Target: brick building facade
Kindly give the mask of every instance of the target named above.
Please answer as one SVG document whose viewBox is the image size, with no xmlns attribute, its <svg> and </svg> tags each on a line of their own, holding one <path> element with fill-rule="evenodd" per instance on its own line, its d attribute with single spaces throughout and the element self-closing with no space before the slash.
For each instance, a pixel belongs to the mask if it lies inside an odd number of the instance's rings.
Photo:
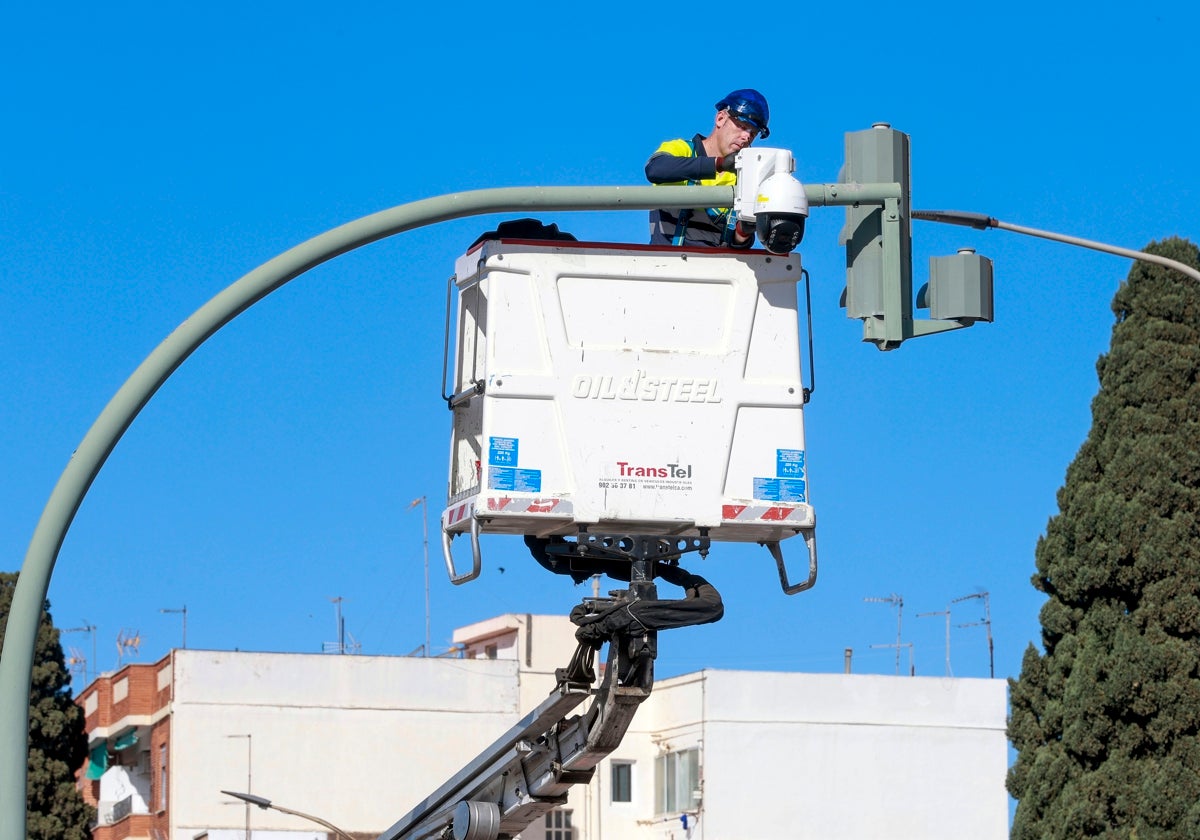
<svg viewBox="0 0 1200 840">
<path fill-rule="evenodd" d="M 75 700 L 84 709 L 89 757 L 80 779 L 85 800 L 97 808 L 97 825 L 93 832 L 94 840 L 167 840 L 169 826 L 170 704 L 172 697 L 172 656 L 169 654 L 154 664 L 130 664 L 109 675 L 98 677 Z"/>
</svg>

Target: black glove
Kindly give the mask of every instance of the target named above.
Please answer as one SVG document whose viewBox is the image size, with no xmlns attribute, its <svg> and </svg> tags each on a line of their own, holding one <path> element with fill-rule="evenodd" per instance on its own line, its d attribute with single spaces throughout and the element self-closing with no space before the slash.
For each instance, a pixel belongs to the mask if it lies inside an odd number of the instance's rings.
<svg viewBox="0 0 1200 840">
<path fill-rule="evenodd" d="M 738 220 L 735 226 L 735 233 L 734 244 L 737 245 L 748 243 L 752 243 L 755 237 L 755 227 L 753 223 L 746 222 Z"/>
<path fill-rule="evenodd" d="M 715 158 L 715 172 L 736 172 L 736 154 L 732 155 L 719 156 Z"/>
</svg>

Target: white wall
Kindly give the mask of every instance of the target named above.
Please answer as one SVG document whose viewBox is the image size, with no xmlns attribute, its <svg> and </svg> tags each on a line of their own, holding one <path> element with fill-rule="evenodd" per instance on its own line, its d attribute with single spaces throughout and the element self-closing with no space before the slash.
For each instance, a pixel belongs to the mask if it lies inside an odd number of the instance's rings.
<svg viewBox="0 0 1200 840">
<path fill-rule="evenodd" d="M 116 765 L 107 769 L 100 778 L 98 816 L 104 825 L 112 822 L 111 813 L 114 806 L 127 797 L 131 799 L 130 814 L 150 814 L 149 802 L 151 790 L 150 779 L 136 767 Z"/>
<path fill-rule="evenodd" d="M 706 671 L 661 683 L 635 719 L 634 730 L 612 757 L 635 760 L 635 806 L 607 807 L 609 762 L 602 764 L 598 799 L 605 804 L 590 827 L 589 837 L 654 837 L 699 840 L 826 838 L 1007 838 L 1008 804 L 1003 784 L 1008 760 L 1005 736 L 1006 688 L 1004 681 Z M 698 822 L 686 833 L 677 819 L 654 821 L 654 761 L 659 752 L 700 746 L 704 792 Z"/>
<path fill-rule="evenodd" d="M 489 647 L 494 649 L 497 659 L 518 661 L 520 670 L 520 702 L 523 713 L 530 711 L 544 701 L 555 686 L 555 669 L 567 667 L 576 648 L 575 627 L 566 616 L 551 615 L 507 614 L 460 628 L 454 631 L 453 642 L 465 646 L 464 656 L 471 659 L 485 658 Z"/>
<path fill-rule="evenodd" d="M 611 757 L 633 761 L 633 803 L 611 805 L 610 760 L 602 761 L 591 785 L 576 787 L 570 798 L 578 840 L 793 840 L 797 838 L 1006 838 L 1006 686 L 1003 681 L 854 675 L 705 671 L 661 681 L 636 715 L 627 737 Z M 242 830 L 245 810 L 221 795 L 219 789 L 246 790 L 246 740 L 225 736 L 252 733 L 253 792 L 292 808 L 321 816 L 349 831 L 379 832 L 389 827 L 545 697 L 554 667 L 564 666 L 573 646 L 570 625 L 563 617 L 521 616 L 516 629 L 534 626 L 533 647 L 512 639 L 496 660 L 176 652 L 171 754 L 173 840 L 190 840 L 202 829 Z M 654 764 L 659 753 L 700 746 L 703 793 L 698 820 L 685 832 L 676 815 L 654 814 Z M 252 828 L 312 831 L 312 823 L 253 808 Z M 506 626 L 483 621 L 463 637 L 483 639 Z M 526 835 L 540 839 L 536 824 Z"/>
<path fill-rule="evenodd" d="M 203 829 L 244 828 L 244 806 L 219 793 L 223 789 L 244 792 L 247 788 L 247 763 L 250 758 L 253 792 L 290 808 L 319 816 L 348 831 L 380 831 L 395 822 L 519 718 L 515 661 L 316 655 L 256 654 L 183 650 L 175 652 L 175 678 L 170 753 L 173 840 L 190 840 Z M 312 831 L 313 824 L 275 811 L 251 809 L 252 827 Z M 249 757 L 246 738 L 226 736 L 251 734 Z"/>
</svg>

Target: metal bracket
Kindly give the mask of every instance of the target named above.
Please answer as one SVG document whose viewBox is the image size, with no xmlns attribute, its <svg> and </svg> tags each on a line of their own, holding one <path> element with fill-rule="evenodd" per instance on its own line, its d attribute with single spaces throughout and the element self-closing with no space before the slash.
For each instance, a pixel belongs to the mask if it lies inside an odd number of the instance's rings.
<svg viewBox="0 0 1200 840">
<path fill-rule="evenodd" d="M 817 557 L 815 535 L 815 530 L 806 530 L 801 532 L 807 551 L 809 559 L 808 579 L 794 584 L 789 583 L 789 578 L 779 541 L 761 543 L 767 548 L 771 555 L 775 559 L 782 589 L 786 595 L 793 595 L 811 588 L 815 585 L 817 577 Z"/>
<path fill-rule="evenodd" d="M 700 537 L 667 537 L 623 534 L 594 534 L 581 531 L 576 543 L 565 543 L 549 547 L 548 551 L 558 554 L 572 554 L 579 557 L 605 557 L 614 559 L 667 561 L 677 559 L 686 553 L 699 552 L 701 557 L 707 557 L 711 543 L 707 528 L 702 528 Z"/>
<path fill-rule="evenodd" d="M 481 572 L 480 523 L 472 511 L 470 515 L 470 538 L 472 553 L 472 571 L 460 575 L 456 570 L 452 555 L 451 543 L 456 534 L 451 534 L 443 528 L 442 533 L 443 552 L 451 584 L 459 585 L 476 579 Z"/>
<path fill-rule="evenodd" d="M 485 382 L 481 379 L 472 381 L 471 386 L 449 397 L 444 397 L 450 410 L 456 409 L 461 405 L 468 403 L 476 396 L 484 394 L 485 390 Z"/>
</svg>

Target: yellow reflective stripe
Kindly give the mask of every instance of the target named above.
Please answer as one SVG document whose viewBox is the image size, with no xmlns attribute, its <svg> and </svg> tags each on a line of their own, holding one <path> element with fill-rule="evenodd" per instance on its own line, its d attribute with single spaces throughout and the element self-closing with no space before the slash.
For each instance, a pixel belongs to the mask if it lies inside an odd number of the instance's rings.
<svg viewBox="0 0 1200 840">
<path fill-rule="evenodd" d="M 678 157 L 694 157 L 692 145 L 689 141 L 682 139 L 676 139 L 663 142 L 655 151 L 654 155 L 665 153 Z M 665 183 L 662 185 L 682 185 L 697 184 L 701 186 L 732 186 L 736 184 L 736 174 L 729 172 L 717 172 L 715 177 L 698 181 L 682 181 Z M 727 206 L 723 208 L 712 208 L 724 217 L 731 211 Z"/>
<path fill-rule="evenodd" d="M 679 157 L 692 157 L 692 152 L 691 145 L 688 140 L 679 139 L 664 142 L 656 149 L 655 154 L 664 153 Z"/>
</svg>

